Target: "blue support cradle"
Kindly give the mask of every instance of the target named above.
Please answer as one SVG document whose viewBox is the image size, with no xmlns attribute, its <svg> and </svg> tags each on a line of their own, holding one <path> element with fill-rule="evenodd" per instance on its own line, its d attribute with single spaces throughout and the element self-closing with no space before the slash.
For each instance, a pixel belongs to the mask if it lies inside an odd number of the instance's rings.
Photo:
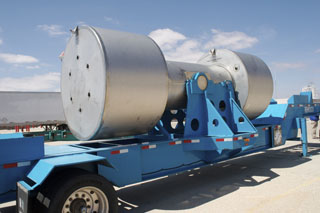
<svg viewBox="0 0 320 213">
<path fill-rule="evenodd" d="M 234 137 L 240 134 L 253 134 L 258 132 L 243 112 L 235 99 L 234 90 L 231 81 L 226 81 L 216 84 L 211 81 L 209 81 L 206 75 L 202 73 L 196 73 L 192 79 L 188 81 L 186 86 L 188 99 L 187 105 L 186 122 L 185 126 L 184 137 L 210 136 L 211 137 Z M 199 79 L 207 85 L 205 88 L 199 88 Z"/>
</svg>

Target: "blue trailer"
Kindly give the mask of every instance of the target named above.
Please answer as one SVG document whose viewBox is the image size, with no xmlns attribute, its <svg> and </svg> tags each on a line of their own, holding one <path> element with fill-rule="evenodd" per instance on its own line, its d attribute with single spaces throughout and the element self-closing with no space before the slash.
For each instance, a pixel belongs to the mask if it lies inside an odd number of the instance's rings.
<svg viewBox="0 0 320 213">
<path fill-rule="evenodd" d="M 22 135 L 3 135 L 0 141 L 0 203 L 16 199 L 18 212 L 116 212 L 118 207 L 117 197 L 113 186 L 122 186 L 173 174 L 208 165 L 221 161 L 260 151 L 285 144 L 286 140 L 296 138 L 298 129 L 301 129 L 301 139 L 303 147 L 303 156 L 307 156 L 307 139 L 306 118 L 312 115 L 319 115 L 320 109 L 320 103 L 313 103 L 312 94 L 307 92 L 292 96 L 286 104 L 278 104 L 273 100 L 264 113 L 254 120 L 249 120 L 240 107 L 231 81 L 224 81 L 216 84 L 208 80 L 204 73 L 196 73 L 192 78 L 186 82 L 187 100 L 187 108 L 166 111 L 155 127 L 147 134 L 121 138 L 68 145 L 51 146 L 45 145 L 43 137 L 22 137 Z M 207 79 L 207 86 L 204 88 L 197 83 L 199 77 Z"/>
</svg>

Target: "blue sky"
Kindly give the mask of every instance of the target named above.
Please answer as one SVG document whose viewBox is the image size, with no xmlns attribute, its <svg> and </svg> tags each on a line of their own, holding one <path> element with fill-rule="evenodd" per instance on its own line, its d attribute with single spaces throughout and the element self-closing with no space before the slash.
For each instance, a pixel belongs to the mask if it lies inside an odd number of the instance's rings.
<svg viewBox="0 0 320 213">
<path fill-rule="evenodd" d="M 65 47 L 70 34 L 69 29 L 82 24 L 148 35 L 155 39 L 163 50 L 167 59 L 194 62 L 211 48 L 226 48 L 255 55 L 263 59 L 271 69 L 275 83 L 274 98 L 284 98 L 297 93 L 305 86 L 311 82 L 320 90 L 320 1 L 277 1 L 273 0 L 265 1 L 176 1 L 172 0 L 152 1 L 21 1 L 11 0 L 2 2 L 0 9 L 0 90 L 49 91 L 58 91 L 60 75 L 61 63 L 58 57 Z"/>
</svg>

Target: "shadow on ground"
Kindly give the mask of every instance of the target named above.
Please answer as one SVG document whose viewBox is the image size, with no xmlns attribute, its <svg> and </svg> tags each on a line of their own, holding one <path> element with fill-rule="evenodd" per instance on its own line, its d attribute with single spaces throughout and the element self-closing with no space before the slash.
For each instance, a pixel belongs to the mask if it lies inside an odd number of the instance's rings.
<svg viewBox="0 0 320 213">
<path fill-rule="evenodd" d="M 259 185 L 272 180 L 280 175 L 272 171 L 273 168 L 287 168 L 294 167 L 307 162 L 312 158 L 300 158 L 302 150 L 301 145 L 295 145 L 286 148 L 274 150 L 267 150 L 263 152 L 250 155 L 227 161 L 203 168 L 146 183 L 123 188 L 120 188 L 117 192 L 120 199 L 120 212 L 144 212 L 157 209 L 162 210 L 187 210 L 214 200 L 237 190 L 241 187 L 250 187 Z M 320 143 L 309 143 L 309 154 L 314 155 L 319 155 L 320 151 Z"/>
</svg>

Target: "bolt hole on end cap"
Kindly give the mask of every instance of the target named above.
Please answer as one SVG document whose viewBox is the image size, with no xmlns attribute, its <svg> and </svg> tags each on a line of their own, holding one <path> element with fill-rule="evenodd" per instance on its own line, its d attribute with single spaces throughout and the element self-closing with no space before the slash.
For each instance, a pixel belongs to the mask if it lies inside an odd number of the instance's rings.
<svg viewBox="0 0 320 213">
<path fill-rule="evenodd" d="M 76 137 L 81 140 L 85 140 L 115 137 L 145 133 L 153 127 L 161 117 L 165 109 L 168 97 L 168 72 L 166 63 L 162 53 L 157 45 L 153 40 L 146 36 L 86 26 L 77 27 L 77 33 L 72 33 L 64 52 L 64 57 L 62 61 L 61 92 L 65 115 L 69 128 Z M 69 74 L 70 70 L 75 70 L 70 78 Z M 81 106 L 81 113 L 79 113 L 79 106 Z M 69 101 L 72 96 L 73 101 Z"/>
</svg>

